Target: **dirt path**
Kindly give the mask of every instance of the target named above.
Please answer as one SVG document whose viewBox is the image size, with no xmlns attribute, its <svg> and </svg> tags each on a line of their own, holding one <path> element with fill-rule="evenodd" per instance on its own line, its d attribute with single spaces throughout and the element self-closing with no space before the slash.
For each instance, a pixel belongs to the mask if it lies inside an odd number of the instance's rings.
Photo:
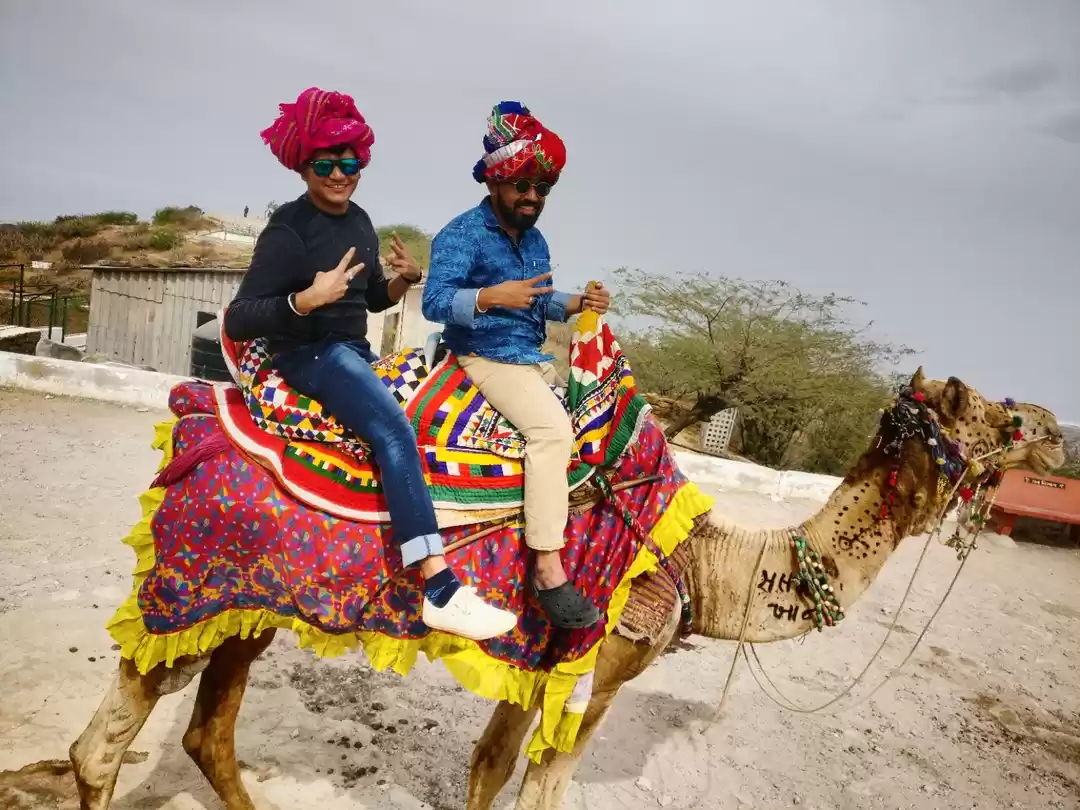
<svg viewBox="0 0 1080 810">
<path fill-rule="evenodd" d="M 1080 808 L 1080 553 L 996 542 L 977 551 L 952 598 L 910 665 L 869 702 L 834 717 L 797 715 L 780 710 L 762 694 L 744 668 L 736 684 L 728 715 L 704 735 L 697 733 L 718 700 L 734 644 L 695 639 L 692 646 L 665 657 L 623 693 L 578 773 L 566 807 L 596 810 L 667 808 L 890 808 Z M 149 446 L 152 424 L 162 416 L 95 403 L 0 391 L 0 769 L 16 769 L 38 760 L 61 759 L 92 713 L 116 667 L 117 656 L 103 624 L 128 593 L 133 555 L 119 540 L 139 515 L 135 496 L 148 484 L 157 460 Z M 327 810 L 463 807 L 469 749 L 483 727 L 490 705 L 460 690 L 439 665 L 422 665 L 406 680 L 373 672 L 359 655 L 321 663 L 282 636 L 256 668 L 238 730 L 238 746 L 256 803 L 267 810 L 318 806 Z M 760 655 L 781 687 L 801 701 L 834 692 L 862 667 L 883 636 L 918 554 L 920 541 L 909 539 L 840 629 L 804 641 L 760 647 Z M 209 810 L 220 807 L 179 745 L 194 698 L 192 688 L 163 700 L 133 747 L 137 761 L 122 770 L 116 810 Z M 910 610 L 871 682 L 903 657 L 956 567 L 950 550 L 932 546 Z M 716 493 L 725 514 L 758 525 L 789 523 L 814 510 L 811 503 L 776 504 L 763 497 Z M 75 808 L 74 799 L 20 801 L 0 774 L 0 807 Z M 71 790 L 63 774 L 52 784 Z"/>
</svg>

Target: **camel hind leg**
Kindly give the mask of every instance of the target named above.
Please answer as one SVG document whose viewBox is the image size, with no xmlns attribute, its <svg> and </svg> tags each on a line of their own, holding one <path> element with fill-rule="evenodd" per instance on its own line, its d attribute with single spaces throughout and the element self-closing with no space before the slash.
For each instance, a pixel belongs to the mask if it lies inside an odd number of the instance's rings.
<svg viewBox="0 0 1080 810">
<path fill-rule="evenodd" d="M 184 748 L 207 779 L 227 810 L 256 810 L 242 782 L 235 749 L 235 724 L 245 691 L 251 665 L 272 642 L 275 632 L 269 629 L 256 638 L 241 639 L 237 637 L 230 638 L 215 650 L 201 679 L 191 720 L 183 739 Z"/>
</svg>

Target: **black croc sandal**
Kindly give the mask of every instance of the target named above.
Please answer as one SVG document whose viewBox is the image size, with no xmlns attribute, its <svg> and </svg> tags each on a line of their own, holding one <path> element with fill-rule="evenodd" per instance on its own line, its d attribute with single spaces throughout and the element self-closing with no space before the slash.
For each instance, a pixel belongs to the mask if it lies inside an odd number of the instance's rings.
<svg viewBox="0 0 1080 810">
<path fill-rule="evenodd" d="M 540 590 L 531 582 L 533 592 L 549 620 L 554 626 L 564 629 L 583 629 L 591 627 L 599 622 L 602 617 L 598 608 L 589 600 L 578 592 L 569 581 L 551 589 Z"/>
</svg>

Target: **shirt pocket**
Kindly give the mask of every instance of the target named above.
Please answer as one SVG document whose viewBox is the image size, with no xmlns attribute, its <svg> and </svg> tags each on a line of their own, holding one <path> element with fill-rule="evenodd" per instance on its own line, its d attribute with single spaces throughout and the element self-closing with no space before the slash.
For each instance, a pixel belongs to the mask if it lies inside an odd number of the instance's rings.
<svg viewBox="0 0 1080 810">
<path fill-rule="evenodd" d="M 549 258 L 531 258 L 525 260 L 524 267 L 525 270 L 524 279 L 534 278 L 547 273 L 551 271 L 551 264 Z M 548 280 L 537 283 L 536 287 L 553 287 L 553 279 Z M 551 293 L 541 297 L 545 300 L 550 299 Z"/>
</svg>

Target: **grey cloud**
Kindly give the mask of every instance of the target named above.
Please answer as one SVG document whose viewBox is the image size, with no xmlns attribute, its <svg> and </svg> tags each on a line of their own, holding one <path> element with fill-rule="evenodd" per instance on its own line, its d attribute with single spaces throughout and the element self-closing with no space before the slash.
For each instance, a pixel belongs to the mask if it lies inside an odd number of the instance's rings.
<svg viewBox="0 0 1080 810">
<path fill-rule="evenodd" d="M 1016 98 L 1034 95 L 1057 84 L 1061 80 L 1063 73 L 1062 67 L 1056 61 L 1039 59 L 1016 63 L 988 73 L 969 84 L 973 94 L 985 97 L 1007 97 Z"/>
<path fill-rule="evenodd" d="M 1080 145 L 1080 108 L 1073 111 L 1057 116 L 1044 125 L 1041 130 L 1044 134 L 1059 138 L 1070 143 Z"/>
<path fill-rule="evenodd" d="M 1066 70 L 1058 61 L 1046 59 L 1039 59 L 1016 62 L 988 72 L 949 88 L 935 97 L 936 102 L 943 104 L 969 105 L 988 104 L 997 102 L 1026 100 L 1038 97 L 1046 91 L 1056 89 L 1065 84 L 1072 85 L 1076 77 L 1075 72 Z"/>
</svg>

